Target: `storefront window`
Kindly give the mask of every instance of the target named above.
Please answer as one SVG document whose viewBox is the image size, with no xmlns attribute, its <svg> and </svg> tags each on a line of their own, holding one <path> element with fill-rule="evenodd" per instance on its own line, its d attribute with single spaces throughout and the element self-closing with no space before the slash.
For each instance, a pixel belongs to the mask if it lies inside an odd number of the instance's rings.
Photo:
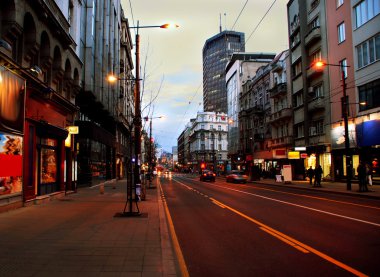
<svg viewBox="0 0 380 277">
<path fill-rule="evenodd" d="M 40 176 L 41 182 L 42 184 L 49 183 L 53 183 L 57 181 L 57 154 L 55 149 L 42 148 L 41 151 L 41 167 Z"/>
<path fill-rule="evenodd" d="M 331 178 L 331 171 L 330 173 L 331 167 L 331 153 L 324 153 L 319 156 L 319 161 L 323 171 L 323 175 L 321 176 Z"/>
<path fill-rule="evenodd" d="M 308 158 L 305 159 L 305 167 L 306 169 L 310 168 L 310 165 L 314 170 L 316 167 L 316 156 L 315 154 L 311 154 Z"/>
<path fill-rule="evenodd" d="M 352 166 L 353 164 L 352 171 L 352 175 L 350 176 L 354 176 L 357 175 L 357 168 L 359 164 L 359 155 L 353 155 L 352 158 Z M 343 170 L 344 176 L 347 176 L 346 165 L 346 157 L 347 156 L 343 155 Z"/>
</svg>

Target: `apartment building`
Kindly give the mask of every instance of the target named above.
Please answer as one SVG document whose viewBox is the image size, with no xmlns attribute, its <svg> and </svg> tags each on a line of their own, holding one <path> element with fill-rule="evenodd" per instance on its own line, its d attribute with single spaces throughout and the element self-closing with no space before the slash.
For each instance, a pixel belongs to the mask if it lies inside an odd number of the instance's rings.
<svg viewBox="0 0 380 277">
<path fill-rule="evenodd" d="M 294 146 L 305 150 L 303 154 L 307 154 L 306 158 L 293 161 L 294 169 L 293 173 L 295 178 L 303 178 L 305 169 L 311 166 L 321 165 L 324 178 L 331 178 L 332 171 L 331 154 L 331 133 L 329 128 L 331 119 L 330 100 L 330 91 L 329 76 L 327 71 L 318 69 L 314 66 L 315 62 L 327 57 L 328 51 L 328 45 L 326 13 L 326 1 L 322 0 L 308 0 L 304 1 L 296 0 L 292 0 L 287 3 L 288 14 L 289 48 L 289 53 L 291 68 L 290 76 L 291 80 L 290 85 L 291 94 L 292 94 L 294 141 Z"/>
<path fill-rule="evenodd" d="M 210 169 L 218 173 L 224 173 L 227 159 L 227 141 L 228 125 L 227 116 L 225 113 L 205 112 L 198 112 L 196 117 L 192 124 L 189 137 L 191 161 L 191 171 L 200 171 L 202 165 L 206 168 Z"/>
<path fill-rule="evenodd" d="M 231 161 L 231 168 L 233 169 L 237 168 L 239 164 L 243 164 L 245 160 L 245 157 L 242 151 L 239 135 L 239 117 L 240 105 L 239 98 L 242 93 L 242 85 L 254 76 L 256 75 L 256 71 L 262 66 L 267 64 L 272 60 L 275 55 L 270 53 L 233 53 L 226 67 L 226 77 L 225 84 L 227 91 L 227 111 L 229 128 L 228 133 L 228 155 Z"/>
</svg>

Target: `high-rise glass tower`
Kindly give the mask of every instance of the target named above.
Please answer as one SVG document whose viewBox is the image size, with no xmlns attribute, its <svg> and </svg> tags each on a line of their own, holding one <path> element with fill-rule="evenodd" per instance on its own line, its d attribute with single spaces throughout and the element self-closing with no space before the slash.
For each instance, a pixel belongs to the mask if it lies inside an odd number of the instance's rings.
<svg viewBox="0 0 380 277">
<path fill-rule="evenodd" d="M 227 96 L 225 74 L 225 68 L 230 58 L 234 52 L 245 52 L 245 38 L 244 33 L 225 30 L 206 40 L 203 49 L 203 99 L 204 111 L 220 112 L 227 113 Z"/>
</svg>

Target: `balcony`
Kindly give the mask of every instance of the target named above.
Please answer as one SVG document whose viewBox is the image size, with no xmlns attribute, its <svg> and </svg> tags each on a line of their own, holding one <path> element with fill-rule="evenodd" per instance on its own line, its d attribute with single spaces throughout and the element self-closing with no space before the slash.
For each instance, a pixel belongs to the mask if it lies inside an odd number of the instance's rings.
<svg viewBox="0 0 380 277">
<path fill-rule="evenodd" d="M 287 84 L 285 83 L 276 84 L 276 85 L 268 91 L 270 91 L 270 97 L 273 98 L 281 95 L 286 94 L 287 90 Z"/>
<path fill-rule="evenodd" d="M 308 103 L 308 112 L 313 111 L 325 109 L 325 99 L 319 97 L 314 99 Z"/>
<path fill-rule="evenodd" d="M 271 143 L 271 147 L 273 148 L 282 147 L 288 145 L 292 145 L 293 141 L 291 136 L 287 136 L 285 137 L 284 137 L 272 139 Z"/>
<path fill-rule="evenodd" d="M 313 43 L 314 43 L 320 40 L 321 38 L 321 31 L 319 26 L 311 29 L 305 37 L 305 46 L 308 47 Z"/>
<path fill-rule="evenodd" d="M 272 124 L 284 119 L 289 118 L 291 118 L 293 116 L 293 112 L 291 108 L 285 108 L 281 110 L 276 112 L 272 113 L 269 118 L 269 122 Z"/>
<path fill-rule="evenodd" d="M 310 77 L 316 78 L 316 77 L 321 75 L 323 73 L 323 69 L 319 69 L 313 66 L 310 67 L 306 69 L 308 70 L 306 72 L 307 78 L 312 78 Z"/>
</svg>

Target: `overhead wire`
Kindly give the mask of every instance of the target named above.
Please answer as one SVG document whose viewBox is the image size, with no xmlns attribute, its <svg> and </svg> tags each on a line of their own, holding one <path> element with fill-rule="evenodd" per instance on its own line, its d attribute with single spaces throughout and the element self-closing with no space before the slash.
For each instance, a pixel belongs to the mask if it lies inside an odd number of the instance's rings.
<svg viewBox="0 0 380 277">
<path fill-rule="evenodd" d="M 231 30 L 234 30 L 234 28 L 241 15 L 245 8 L 249 0 L 246 0 L 246 1 L 240 12 L 235 21 L 232 27 L 231 26 Z"/>
<path fill-rule="evenodd" d="M 248 38 L 245 42 L 245 44 L 247 43 L 254 33 L 258 28 L 263 20 L 264 20 L 266 16 L 272 8 L 275 3 L 278 0 L 274 0 L 270 7 L 269 8 L 259 22 L 254 29 L 250 34 Z"/>
</svg>

